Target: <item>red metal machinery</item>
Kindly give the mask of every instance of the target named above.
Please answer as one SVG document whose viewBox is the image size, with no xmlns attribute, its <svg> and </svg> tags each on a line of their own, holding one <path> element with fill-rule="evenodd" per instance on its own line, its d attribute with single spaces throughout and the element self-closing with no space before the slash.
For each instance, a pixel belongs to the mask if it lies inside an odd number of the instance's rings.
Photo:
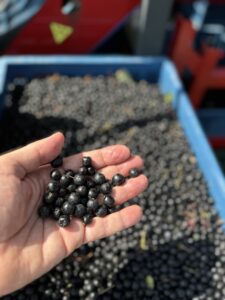
<svg viewBox="0 0 225 300">
<path fill-rule="evenodd" d="M 194 107 L 200 107 L 202 99 L 205 93 L 209 89 L 225 89 L 225 67 L 218 67 L 217 65 L 220 59 L 224 57 L 224 51 L 209 46 L 205 44 L 202 45 L 201 52 L 197 52 L 193 47 L 194 43 L 197 33 L 193 27 L 192 22 L 188 20 L 183 17 L 179 17 L 177 21 L 176 29 L 171 48 L 170 55 L 176 66 L 179 73 L 182 76 L 187 68 L 191 72 L 193 79 L 189 91 L 189 95 L 191 99 L 192 103 Z"/>
<path fill-rule="evenodd" d="M 20 31 L 16 37 L 6 49 L 5 54 L 62 54 L 70 54 L 87 53 L 93 51 L 109 34 L 113 32 L 137 5 L 140 4 L 140 0 L 112 0 L 108 1 L 102 0 L 80 0 L 80 9 L 74 12 L 68 13 L 63 12 L 63 7 L 65 0 L 47 0 L 40 10 Z"/>
</svg>

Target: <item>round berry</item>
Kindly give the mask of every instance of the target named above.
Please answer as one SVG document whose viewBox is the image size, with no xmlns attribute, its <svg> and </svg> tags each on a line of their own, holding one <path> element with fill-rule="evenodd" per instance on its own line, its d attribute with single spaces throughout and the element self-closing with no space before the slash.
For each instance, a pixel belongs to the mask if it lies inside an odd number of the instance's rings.
<svg viewBox="0 0 225 300">
<path fill-rule="evenodd" d="M 103 217 L 107 215 L 108 214 L 108 210 L 106 205 L 103 205 L 99 207 L 96 212 L 96 216 L 101 217 Z"/>
<path fill-rule="evenodd" d="M 84 196 L 86 195 L 88 191 L 86 186 L 82 185 L 80 187 L 79 185 L 77 189 L 76 190 L 76 191 L 79 195 Z"/>
<path fill-rule="evenodd" d="M 59 189 L 60 188 L 59 183 L 58 181 L 53 181 L 53 180 L 49 182 L 48 185 L 48 190 L 51 192 L 57 192 Z"/>
<path fill-rule="evenodd" d="M 69 186 L 72 180 L 72 178 L 64 174 L 64 175 L 61 176 L 60 183 L 61 187 L 64 187 L 65 188 Z"/>
<path fill-rule="evenodd" d="M 76 174 L 74 178 L 74 183 L 78 186 L 85 184 L 86 180 L 84 175 L 80 174 Z"/>
<path fill-rule="evenodd" d="M 115 186 L 119 186 L 123 184 L 124 184 L 125 180 L 125 177 L 121 174 L 117 174 L 113 176 L 112 179 L 112 184 Z"/>
<path fill-rule="evenodd" d="M 61 167 L 63 163 L 63 159 L 61 155 L 57 156 L 51 163 L 51 165 L 54 169 L 55 168 Z"/>
<path fill-rule="evenodd" d="M 91 166 L 92 162 L 91 157 L 83 157 L 82 160 L 82 165 L 86 167 L 87 167 Z"/>
<path fill-rule="evenodd" d="M 106 179 L 104 175 L 100 173 L 96 173 L 94 176 L 94 178 L 93 178 L 96 184 L 101 185 L 101 184 L 105 183 Z"/>
<path fill-rule="evenodd" d="M 88 178 L 86 182 L 86 185 L 88 189 L 90 189 L 96 186 L 96 185 L 95 181 L 91 178 Z"/>
<path fill-rule="evenodd" d="M 83 166 L 79 168 L 79 174 L 83 175 L 87 175 L 88 174 L 88 170 L 87 167 L 86 167 Z"/>
<path fill-rule="evenodd" d="M 87 168 L 87 174 L 91 176 L 93 176 L 96 172 L 95 168 L 91 166 Z"/>
<path fill-rule="evenodd" d="M 91 211 L 96 211 L 96 210 L 99 206 L 97 199 L 89 199 L 87 203 L 87 208 Z"/>
<path fill-rule="evenodd" d="M 43 218 L 48 218 L 50 216 L 51 212 L 50 208 L 49 207 L 45 205 L 41 205 L 38 210 L 38 214 L 41 218 L 45 219 Z"/>
<path fill-rule="evenodd" d="M 44 202 L 48 204 L 50 204 L 54 202 L 57 198 L 57 193 L 53 192 L 50 192 L 50 191 L 46 193 L 44 197 Z"/>
<path fill-rule="evenodd" d="M 83 204 L 80 204 L 76 205 L 74 212 L 74 216 L 80 218 L 84 216 L 86 212 L 86 209 L 84 205 Z"/>
<path fill-rule="evenodd" d="M 70 217 L 67 215 L 61 215 L 58 220 L 58 225 L 61 227 L 67 227 L 70 223 Z"/>
<path fill-rule="evenodd" d="M 102 194 L 110 194 L 112 190 L 112 186 L 110 182 L 109 181 L 104 183 L 100 186 L 100 190 Z"/>
<path fill-rule="evenodd" d="M 62 207 L 62 212 L 67 215 L 73 214 L 74 212 L 74 210 L 75 206 L 67 201 L 65 202 L 64 203 Z"/>
<path fill-rule="evenodd" d="M 59 169 L 53 169 L 50 174 L 51 179 L 55 180 L 59 180 L 61 177 L 61 173 Z"/>
<path fill-rule="evenodd" d="M 90 214 L 87 214 L 83 216 L 83 222 L 85 225 L 90 224 L 93 218 L 94 217 Z"/>
<path fill-rule="evenodd" d="M 89 189 L 88 193 L 88 197 L 91 198 L 97 198 L 97 197 L 99 193 L 99 189 L 95 188 L 90 188 L 92 189 Z"/>
<path fill-rule="evenodd" d="M 115 199 L 111 196 L 110 195 L 106 195 L 103 200 L 103 202 L 108 208 L 112 208 L 113 207 L 115 203 Z"/>
<path fill-rule="evenodd" d="M 129 177 L 134 178 L 140 175 L 140 170 L 139 170 L 136 168 L 132 168 L 129 172 Z"/>
<path fill-rule="evenodd" d="M 80 195 L 74 192 L 70 194 L 67 201 L 71 204 L 73 204 L 74 205 L 79 203 L 80 201 Z"/>
<path fill-rule="evenodd" d="M 76 191 L 76 185 L 74 184 L 70 184 L 67 188 L 68 191 L 71 192 L 71 193 Z"/>
</svg>

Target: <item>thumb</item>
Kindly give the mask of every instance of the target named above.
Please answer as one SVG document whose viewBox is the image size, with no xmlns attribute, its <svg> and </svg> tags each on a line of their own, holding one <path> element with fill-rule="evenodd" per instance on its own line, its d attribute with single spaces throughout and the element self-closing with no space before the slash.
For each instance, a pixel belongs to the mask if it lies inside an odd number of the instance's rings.
<svg viewBox="0 0 225 300">
<path fill-rule="evenodd" d="M 28 145 L 17 150 L 11 152 L 5 155 L 5 159 L 7 159 L 9 165 L 13 165 L 19 173 L 18 175 L 21 179 L 28 173 L 34 171 L 42 165 L 46 164 L 50 162 L 57 157 L 60 153 L 64 144 L 64 137 L 62 133 L 58 132 L 48 137 L 32 143 Z"/>
</svg>

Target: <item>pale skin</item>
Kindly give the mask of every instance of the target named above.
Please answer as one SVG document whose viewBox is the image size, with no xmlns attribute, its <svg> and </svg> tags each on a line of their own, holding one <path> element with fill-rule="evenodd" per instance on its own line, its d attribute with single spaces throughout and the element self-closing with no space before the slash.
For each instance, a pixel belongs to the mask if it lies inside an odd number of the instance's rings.
<svg viewBox="0 0 225 300">
<path fill-rule="evenodd" d="M 0 193 L 1 197 L 0 206 L 0 296 L 10 293 L 26 285 L 48 271 L 82 244 L 108 236 L 136 224 L 141 219 L 142 213 L 140 206 L 133 205 L 103 218 L 95 218 L 90 225 L 84 226 L 81 221 L 74 218 L 68 228 L 60 228 L 53 220 L 41 220 L 37 214 L 37 209 L 41 202 L 48 181 L 51 168 L 48 163 L 60 153 L 64 143 L 64 136 L 60 133 L 56 133 L 48 138 L 38 141 L 4 155 L 0 156 Z M 121 145 L 116 145 L 72 156 L 64 159 L 64 169 L 68 168 L 76 170 L 80 167 L 82 155 L 91 156 L 95 168 L 110 178 L 116 173 L 127 175 L 131 167 L 143 168 L 143 160 L 138 156 L 132 156 L 128 148 Z M 136 196 L 147 188 L 148 180 L 143 174 L 136 178 L 128 180 L 123 186 L 115 188 L 113 193 L 118 205 Z"/>
</svg>

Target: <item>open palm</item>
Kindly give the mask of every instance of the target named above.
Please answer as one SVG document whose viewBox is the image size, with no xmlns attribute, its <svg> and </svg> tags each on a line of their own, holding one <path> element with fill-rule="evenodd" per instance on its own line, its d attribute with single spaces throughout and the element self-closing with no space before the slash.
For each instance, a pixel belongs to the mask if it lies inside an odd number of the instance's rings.
<svg viewBox="0 0 225 300">
<path fill-rule="evenodd" d="M 42 275 L 83 244 L 94 240 L 99 239 L 136 224 L 142 216 L 141 210 L 136 204 L 103 218 L 94 218 L 91 224 L 84 226 L 80 220 L 73 219 L 68 228 L 61 228 L 52 220 L 43 220 L 38 217 L 37 212 L 48 181 L 51 168 L 48 163 L 60 153 L 64 143 L 63 134 L 57 133 L 48 138 L 39 141 L 0 157 L 0 228 L 0 296 L 4 295 L 22 287 Z M 143 163 L 140 157 L 131 155 L 128 148 L 121 145 L 107 147 L 102 149 L 84 153 L 85 156 L 91 156 L 95 168 L 110 178 L 117 172 L 127 175 L 130 168 L 135 167 L 141 168 Z M 143 174 L 136 178 L 128 180 L 123 186 L 115 188 L 113 192 L 117 203 L 122 203 L 137 195 L 147 187 L 147 179 Z M 82 154 L 78 154 L 64 159 L 64 168 L 76 170 L 80 167 Z"/>
</svg>

